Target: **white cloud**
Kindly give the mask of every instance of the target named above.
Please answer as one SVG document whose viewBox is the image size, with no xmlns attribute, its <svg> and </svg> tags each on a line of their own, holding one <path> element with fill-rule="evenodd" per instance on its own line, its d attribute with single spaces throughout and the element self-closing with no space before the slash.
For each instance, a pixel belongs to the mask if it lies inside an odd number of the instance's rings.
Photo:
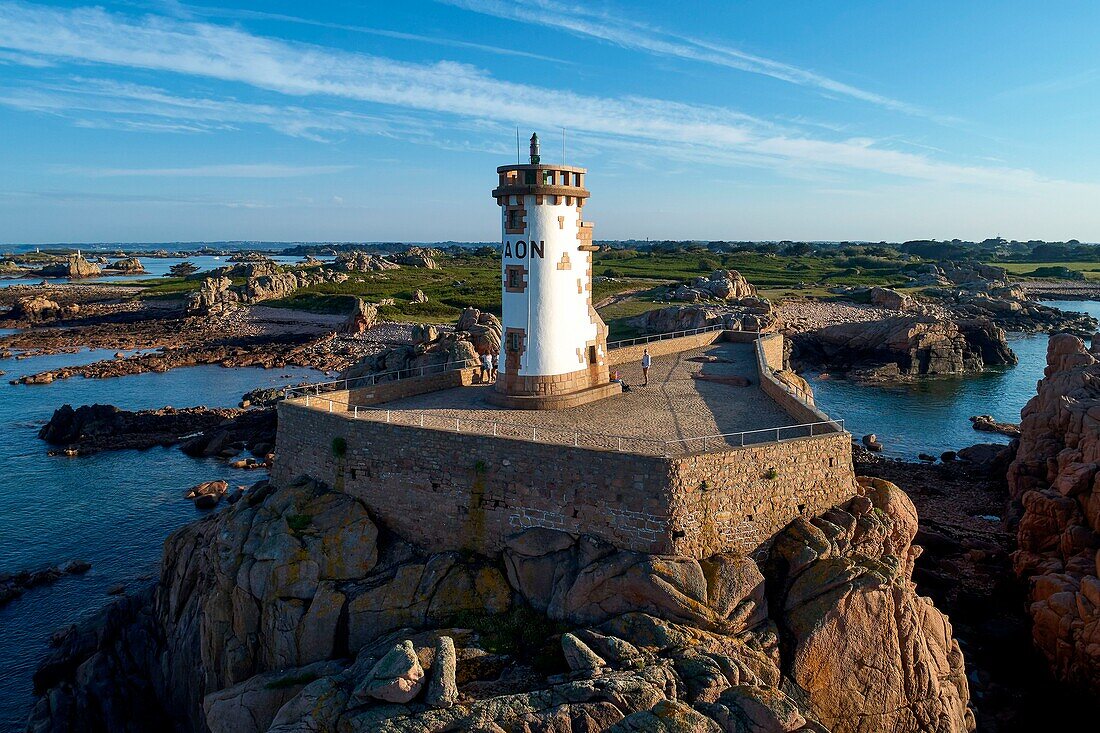
<svg viewBox="0 0 1100 733">
<path fill-rule="evenodd" d="M 489 45 L 433 36 L 429 36 L 364 26 L 319 21 L 301 17 L 269 12 L 239 9 L 186 6 L 194 14 L 201 15 L 205 17 L 267 20 L 325 28 L 394 39 L 410 41 L 455 48 L 468 49 L 492 54 L 532 59 L 566 65 L 575 65 L 574 62 L 500 45 Z"/>
<path fill-rule="evenodd" d="M 438 0 L 444 3 L 475 12 L 525 23 L 558 28 L 580 36 L 596 38 L 626 48 L 720 66 L 769 77 L 790 83 L 813 88 L 829 96 L 839 95 L 873 104 L 884 108 L 924 117 L 934 117 L 917 106 L 844 83 L 813 71 L 702 39 L 668 32 L 620 15 L 614 16 L 591 9 L 588 5 L 566 4 L 550 0 Z"/>
<path fill-rule="evenodd" d="M 294 97 L 350 100 L 417 111 L 402 127 L 391 119 L 352 113 L 245 104 L 231 100 L 179 99 L 156 90 L 119 85 L 90 90 L 84 97 L 104 96 L 103 107 L 127 107 L 134 116 L 146 112 L 167 117 L 169 109 L 185 109 L 188 119 L 229 125 L 234 114 L 261 120 L 290 134 L 317 135 L 328 129 L 416 135 L 442 124 L 423 115 L 448 115 L 447 125 L 475 126 L 488 122 L 490 131 L 517 123 L 529 128 L 564 128 L 628 145 L 643 145 L 655 155 L 737 165 L 745 161 L 770 162 L 776 168 L 814 168 L 875 173 L 929 181 L 983 185 L 998 189 L 1031 187 L 1051 182 L 1026 169 L 952 164 L 918 154 L 890 149 L 872 140 L 856 138 L 828 140 L 795 133 L 727 108 L 636 97 L 603 97 L 499 80 L 472 66 L 450 62 L 418 64 L 261 37 L 233 28 L 152 16 L 134 19 L 95 8 L 57 9 L 0 1 L 0 47 L 52 60 L 154 70 L 245 85 Z M 33 109 L 30 90 L 17 100 L 7 96 L 5 102 Z M 467 144 L 440 140 L 437 133 L 430 142 L 462 148 Z M 83 89 L 68 89 L 70 99 L 83 95 Z M 52 100 L 39 100 L 40 108 L 47 109 Z"/>
<path fill-rule="evenodd" d="M 220 164 L 186 167 L 158 168 L 80 168 L 66 167 L 62 172 L 93 177 L 161 177 L 184 178 L 286 178 L 324 175 L 346 171 L 355 167 L 348 165 L 307 166 L 293 166 L 277 164 Z"/>
</svg>

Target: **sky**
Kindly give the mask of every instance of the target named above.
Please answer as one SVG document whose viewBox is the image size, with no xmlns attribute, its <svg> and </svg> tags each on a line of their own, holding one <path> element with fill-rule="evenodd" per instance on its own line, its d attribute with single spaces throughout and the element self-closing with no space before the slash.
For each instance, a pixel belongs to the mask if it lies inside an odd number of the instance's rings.
<svg viewBox="0 0 1100 733">
<path fill-rule="evenodd" d="M 516 136 L 539 131 L 546 163 L 564 161 L 589 168 L 586 219 L 594 220 L 596 239 L 813 240 L 1028 239 L 1100 241 L 1100 66 L 1100 3 L 1066 1 L 1042 7 L 1026 0 L 951 2 L 629 2 L 625 0 L 441 0 L 226 3 L 138 0 L 95 3 L 0 1 L 0 243 L 221 241 L 490 241 L 500 238 L 499 210 L 490 195 L 497 166 L 516 161 Z"/>
</svg>

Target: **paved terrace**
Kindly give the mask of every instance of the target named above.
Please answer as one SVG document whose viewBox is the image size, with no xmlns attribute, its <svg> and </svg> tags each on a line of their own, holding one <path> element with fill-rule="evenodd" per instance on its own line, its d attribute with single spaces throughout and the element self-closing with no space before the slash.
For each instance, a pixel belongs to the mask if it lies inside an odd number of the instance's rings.
<svg viewBox="0 0 1100 733">
<path fill-rule="evenodd" d="M 489 405 L 485 399 L 490 384 L 451 388 L 400 399 L 372 407 L 354 407 L 357 418 L 447 430 L 656 455 L 676 455 L 834 432 L 835 426 L 808 426 L 793 418 L 760 389 L 754 345 L 750 343 L 717 342 L 705 347 L 653 358 L 648 387 L 643 387 L 641 369 L 637 362 L 615 366 L 631 391 L 596 402 L 563 410 L 513 410 Z M 711 376 L 743 376 L 751 382 L 746 388 L 691 377 L 701 372 Z M 324 393 L 310 400 L 317 409 L 330 409 Z M 353 410 L 348 405 L 337 402 L 333 411 Z"/>
</svg>

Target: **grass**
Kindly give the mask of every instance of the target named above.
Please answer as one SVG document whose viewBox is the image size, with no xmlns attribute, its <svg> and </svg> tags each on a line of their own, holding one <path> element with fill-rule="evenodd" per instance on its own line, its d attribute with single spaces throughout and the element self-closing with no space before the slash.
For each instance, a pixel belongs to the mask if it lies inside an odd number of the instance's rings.
<svg viewBox="0 0 1100 733">
<path fill-rule="evenodd" d="M 595 275 L 607 275 L 625 277 L 684 280 L 708 274 L 715 269 L 736 269 L 751 282 L 761 288 L 791 287 L 803 283 L 827 282 L 831 285 L 900 285 L 907 281 L 901 270 L 908 262 L 865 256 L 858 257 L 832 256 L 783 256 L 752 252 L 726 254 L 670 253 L 644 253 L 628 250 L 615 250 L 596 253 L 593 269 Z"/>
<path fill-rule="evenodd" d="M 1051 262 L 992 262 L 988 264 L 1005 268 L 1010 274 L 1019 277 L 1050 277 L 1046 275 L 1041 271 L 1047 268 L 1062 268 L 1082 272 L 1087 280 L 1100 280 L 1100 262 L 1087 262 L 1053 261 Z"/>
</svg>

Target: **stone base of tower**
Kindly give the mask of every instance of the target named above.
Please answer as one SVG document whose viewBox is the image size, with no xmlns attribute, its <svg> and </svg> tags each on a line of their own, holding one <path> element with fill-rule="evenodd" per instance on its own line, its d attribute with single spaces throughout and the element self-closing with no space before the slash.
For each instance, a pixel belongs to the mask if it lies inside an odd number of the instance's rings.
<svg viewBox="0 0 1100 733">
<path fill-rule="evenodd" d="M 485 399 L 491 404 L 512 409 L 542 410 L 567 409 L 621 394 L 623 386 L 618 382 L 610 382 L 569 392 L 534 394 L 510 393 L 496 390 L 489 392 Z"/>
<path fill-rule="evenodd" d="M 573 407 L 621 393 L 621 383 L 610 381 L 607 364 L 593 364 L 588 367 L 564 374 L 528 376 L 511 373 L 506 369 L 498 378 L 495 389 L 486 397 L 491 404 L 517 409 L 561 409 Z"/>
</svg>

